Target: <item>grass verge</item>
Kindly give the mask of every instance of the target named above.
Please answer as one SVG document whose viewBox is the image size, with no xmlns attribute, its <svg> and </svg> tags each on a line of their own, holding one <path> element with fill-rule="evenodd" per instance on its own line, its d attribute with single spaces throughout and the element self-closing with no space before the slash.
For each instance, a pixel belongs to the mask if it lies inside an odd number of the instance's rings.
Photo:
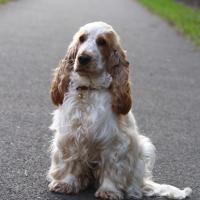
<svg viewBox="0 0 200 200">
<path fill-rule="evenodd" d="M 140 2 L 149 9 L 157 14 L 158 14 L 165 19 L 171 24 L 178 28 L 176 29 L 189 37 L 193 42 L 199 46 L 200 46 L 200 11 L 198 10 L 194 10 L 191 8 L 183 4 L 175 2 L 175 0 L 139 0 L 139 2 Z"/>
<path fill-rule="evenodd" d="M 10 0 L 0 0 L 0 4 L 3 4 L 9 1 Z"/>
</svg>

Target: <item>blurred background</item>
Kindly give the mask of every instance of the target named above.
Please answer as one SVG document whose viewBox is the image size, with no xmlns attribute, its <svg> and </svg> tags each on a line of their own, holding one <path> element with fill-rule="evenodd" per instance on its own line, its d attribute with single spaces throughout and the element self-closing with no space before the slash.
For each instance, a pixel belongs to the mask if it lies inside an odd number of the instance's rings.
<svg viewBox="0 0 200 200">
<path fill-rule="evenodd" d="M 80 26 L 93 21 L 104 21 L 112 25 L 120 36 L 123 46 L 127 51 L 131 67 L 131 79 L 134 103 L 133 110 L 141 132 L 151 138 L 157 149 L 157 159 L 154 171 L 155 181 L 175 185 L 181 188 L 189 186 L 194 190 L 191 200 L 199 200 L 200 194 L 200 176 L 199 172 L 200 160 L 200 139 L 199 135 L 200 125 L 200 21 L 199 0 L 58 0 L 0 0 L 0 131 L 0 200 L 32 199 L 53 200 L 94 199 L 95 188 L 91 188 L 80 194 L 68 196 L 51 193 L 47 189 L 46 173 L 50 165 L 50 157 L 49 148 L 52 135 L 48 128 L 51 123 L 51 113 L 56 108 L 52 105 L 49 95 L 49 89 L 52 71 L 65 54 L 67 47 L 73 36 Z"/>
<path fill-rule="evenodd" d="M 185 3 L 190 6 L 197 7 L 197 9 L 200 5 L 200 1 L 198 0 L 177 0 L 177 1 Z"/>
</svg>

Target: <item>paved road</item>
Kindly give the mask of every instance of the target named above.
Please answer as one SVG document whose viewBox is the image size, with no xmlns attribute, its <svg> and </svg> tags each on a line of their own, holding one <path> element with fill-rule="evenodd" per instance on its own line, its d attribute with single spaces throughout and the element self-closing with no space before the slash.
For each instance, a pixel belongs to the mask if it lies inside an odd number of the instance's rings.
<svg viewBox="0 0 200 200">
<path fill-rule="evenodd" d="M 157 161 L 154 173 L 157 181 L 170 183 L 180 187 L 191 186 L 194 190 L 192 200 L 198 200 L 200 196 L 200 136 L 200 52 L 186 39 L 177 34 L 173 29 L 157 17 L 151 14 L 134 0 L 62 0 L 58 1 L 52 0 L 19 0 L 0 7 L 0 200 L 39 199 L 46 200 L 93 199 L 93 189 L 87 191 L 78 196 L 67 196 L 52 194 L 47 189 L 46 172 L 50 163 L 48 148 L 52 135 L 48 128 L 51 122 L 50 114 L 53 109 L 48 93 L 51 71 L 63 55 L 72 36 L 79 26 L 91 21 L 102 20 L 112 24 L 121 36 L 124 46 L 127 50 L 132 67 L 134 106 L 134 110 L 140 129 L 153 140 L 158 152 Z"/>
</svg>

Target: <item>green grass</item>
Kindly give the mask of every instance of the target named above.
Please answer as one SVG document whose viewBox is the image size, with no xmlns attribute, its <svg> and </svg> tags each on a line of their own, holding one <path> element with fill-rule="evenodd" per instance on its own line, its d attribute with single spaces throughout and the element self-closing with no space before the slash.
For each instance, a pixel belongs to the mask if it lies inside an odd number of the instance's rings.
<svg viewBox="0 0 200 200">
<path fill-rule="evenodd" d="M 0 4 L 3 4 L 9 1 L 10 0 L 0 0 Z"/>
<path fill-rule="evenodd" d="M 177 30 L 183 33 L 189 37 L 195 43 L 199 46 L 200 46 L 200 12 L 199 10 L 195 10 L 183 4 L 175 2 L 175 0 L 139 0 L 139 2 L 140 2 L 152 11 L 159 15 L 165 19 L 171 24 L 175 26 Z"/>
</svg>

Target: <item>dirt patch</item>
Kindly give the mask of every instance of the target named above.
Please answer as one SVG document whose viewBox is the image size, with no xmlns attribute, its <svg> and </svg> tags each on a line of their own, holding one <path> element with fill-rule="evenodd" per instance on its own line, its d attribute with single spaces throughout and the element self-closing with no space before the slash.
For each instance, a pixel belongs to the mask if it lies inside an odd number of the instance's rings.
<svg viewBox="0 0 200 200">
<path fill-rule="evenodd" d="M 185 3 L 185 4 L 190 6 L 194 8 L 200 9 L 200 0 L 176 0 L 177 2 L 181 2 Z"/>
</svg>

